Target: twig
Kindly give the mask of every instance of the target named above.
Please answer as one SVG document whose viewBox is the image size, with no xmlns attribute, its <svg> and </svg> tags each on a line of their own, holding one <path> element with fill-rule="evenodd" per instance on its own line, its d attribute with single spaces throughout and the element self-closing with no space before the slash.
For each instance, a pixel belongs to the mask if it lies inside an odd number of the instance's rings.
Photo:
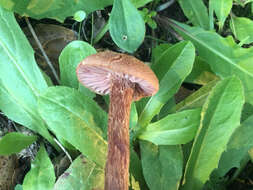
<svg viewBox="0 0 253 190">
<path fill-rule="evenodd" d="M 71 157 L 67 151 L 66 150 L 56 138 L 54 138 L 54 140 L 56 143 L 63 151 L 66 155 L 70 161 L 71 164 L 73 162 Z"/>
<path fill-rule="evenodd" d="M 33 37 L 37 44 L 41 52 L 44 57 L 46 62 L 50 68 L 58 84 L 60 83 L 60 81 L 55 69 L 54 68 L 51 62 L 45 52 L 35 32 L 31 24 L 30 23 L 29 19 L 26 17 L 25 16 L 25 20 L 31 33 L 32 33 Z"/>
</svg>

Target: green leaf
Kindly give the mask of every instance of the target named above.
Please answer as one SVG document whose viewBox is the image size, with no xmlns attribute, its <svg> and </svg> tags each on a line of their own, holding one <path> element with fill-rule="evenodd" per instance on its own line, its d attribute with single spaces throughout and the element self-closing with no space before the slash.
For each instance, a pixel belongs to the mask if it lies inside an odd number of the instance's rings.
<svg viewBox="0 0 253 190">
<path fill-rule="evenodd" d="M 28 146 L 37 140 L 37 137 L 35 136 L 28 136 L 21 133 L 13 132 L 7 134 L 0 139 L 0 155 L 10 155 L 15 153 L 19 153 L 20 151 Z"/>
<path fill-rule="evenodd" d="M 212 7 L 213 8 L 216 15 L 219 21 L 219 29 L 222 29 L 225 21 L 231 10 L 233 5 L 233 0 L 209 0 L 211 1 L 210 3 Z"/>
<path fill-rule="evenodd" d="M 70 43 L 64 48 L 59 57 L 60 75 L 61 81 L 60 79 L 61 85 L 70 86 L 68 87 L 78 88 L 79 85 L 78 80 L 76 74 L 76 68 L 79 63 L 86 57 L 92 54 L 96 54 L 96 50 L 90 45 L 86 42 L 82 41 L 73 41 Z"/>
<path fill-rule="evenodd" d="M 113 0 L 91 0 L 93 1 L 87 0 L 74 1 L 70 0 L 46 0 L 40 1 L 28 0 L 24 1 L 14 0 L 8 1 L 4 0 L 0 0 L 0 5 L 4 7 L 4 8 L 17 13 L 21 15 L 22 16 L 28 16 L 36 19 L 49 18 L 55 19 L 61 22 L 63 22 L 67 16 L 74 16 L 75 12 L 79 11 L 80 10 L 85 11 L 87 15 L 88 14 L 96 10 L 102 9 L 107 6 L 111 5 L 113 2 Z"/>
<path fill-rule="evenodd" d="M 243 89 L 241 83 L 239 79 L 233 76 L 225 79 L 219 82 L 213 89 L 205 103 L 202 108 L 201 118 L 201 122 L 195 139 L 193 145 L 189 159 L 187 163 L 186 168 L 184 182 L 184 189 L 187 190 L 198 190 L 202 188 L 204 184 L 209 178 L 209 176 L 214 169 L 218 167 L 218 163 L 222 153 L 225 150 L 230 137 L 235 130 L 240 124 L 240 118 L 241 112 L 244 102 Z"/>
<path fill-rule="evenodd" d="M 214 80 L 205 85 L 195 92 L 179 103 L 174 107 L 172 108 L 172 112 L 176 112 L 188 109 L 190 109 L 202 107 L 207 97 L 211 91 L 214 86 L 216 85 L 219 80 Z"/>
<path fill-rule="evenodd" d="M 247 49 L 239 47 L 233 40 L 232 37 L 224 38 L 214 32 L 205 31 L 200 28 L 194 27 L 190 27 L 186 25 L 175 22 L 176 21 L 169 20 L 169 22 L 173 28 L 174 28 L 186 39 L 191 40 L 198 52 L 199 56 L 203 58 L 210 66 L 213 72 L 217 75 L 222 78 L 228 77 L 234 75 L 238 77 L 241 81 L 243 83 L 246 100 L 249 103 L 253 104 L 253 68 L 251 62 L 253 58 L 253 48 L 247 48 Z"/>
<path fill-rule="evenodd" d="M 15 186 L 15 190 L 23 190 L 23 189 L 22 185 L 18 184 Z"/>
<path fill-rule="evenodd" d="M 141 154 L 143 170 L 144 176 L 148 185 L 150 190 L 176 190 L 179 188 L 180 182 L 182 176 L 183 164 L 183 155 L 180 146 L 157 146 L 149 142 L 141 141 L 140 146 L 141 144 Z"/>
<path fill-rule="evenodd" d="M 189 110 L 180 112 L 173 114 L 171 114 L 160 120 L 156 122 L 152 123 L 148 125 L 144 132 L 142 132 L 138 138 L 140 139 L 149 141 L 157 145 L 171 145 L 184 144 L 190 141 L 194 138 L 195 135 L 200 122 L 200 109 L 192 109 L 194 110 Z"/>
<path fill-rule="evenodd" d="M 210 82 L 218 78 L 212 71 L 210 67 L 202 58 L 198 57 L 196 57 L 193 67 L 192 71 L 187 77 L 185 80 L 185 82 L 197 84 L 201 85 L 205 85 Z"/>
<path fill-rule="evenodd" d="M 237 39 L 243 44 L 248 44 L 253 42 L 253 21 L 251 19 L 244 17 L 232 17 L 230 23 L 230 28 L 231 28 L 234 35 L 236 39 Z"/>
<path fill-rule="evenodd" d="M 109 22 L 109 31 L 111 36 L 113 40 L 117 45 L 117 46 L 126 51 L 131 53 L 135 51 L 140 45 L 143 42 L 145 34 L 145 25 L 143 20 L 142 17 L 138 11 L 130 1 L 131 0 L 114 0 L 113 8 L 110 15 Z"/>
<path fill-rule="evenodd" d="M 204 29 L 208 30 L 209 28 L 209 19 L 207 9 L 204 4 L 203 1 L 204 0 L 180 0 L 178 1 L 184 13 L 187 17 L 193 24 L 193 25 L 202 27 Z"/>
<path fill-rule="evenodd" d="M 54 186 L 53 190 L 82 190 L 103 189 L 104 187 L 104 170 L 93 162 L 87 159 L 83 156 L 82 155 L 77 158 L 74 161 L 70 166 L 58 179 Z"/>
<path fill-rule="evenodd" d="M 173 46 L 167 49 L 157 60 L 152 66 L 152 70 L 153 69 L 160 82 L 159 92 L 152 97 L 151 97 L 141 114 L 139 118 L 138 123 L 139 127 L 145 128 L 156 114 L 158 114 L 162 107 L 177 91 L 181 85 L 185 78 L 191 71 L 193 64 L 195 56 L 195 50 L 193 45 L 189 42 L 184 41 Z"/>
<path fill-rule="evenodd" d="M 143 174 L 142 168 L 141 161 L 138 156 L 136 152 L 134 151 L 133 147 L 130 147 L 130 165 L 129 170 L 130 176 L 134 176 L 132 177 L 130 177 L 130 183 L 132 187 L 134 187 L 137 183 L 141 190 L 143 189 L 147 189 Z M 136 189 L 137 188 L 132 188 L 132 189 Z"/>
<path fill-rule="evenodd" d="M 132 4 L 136 7 L 138 7 L 136 8 L 142 7 L 152 1 L 153 0 L 131 0 Z"/>
<path fill-rule="evenodd" d="M 40 150 L 39 151 L 36 156 L 35 160 L 33 161 L 31 165 L 31 169 L 26 175 L 24 179 L 23 186 L 23 190 L 49 190 L 53 188 L 55 182 L 56 176 L 55 178 L 54 168 L 50 160 L 44 147 L 45 146 L 41 144 Z"/>
<path fill-rule="evenodd" d="M 218 177 L 223 177 L 230 169 L 235 167 L 240 168 L 240 163 L 244 157 L 248 155 L 248 151 L 253 147 L 253 137 L 252 139 L 253 133 L 252 127 L 253 125 L 253 115 L 250 117 L 241 124 L 235 131 L 231 137 L 227 146 L 227 150 L 223 153 L 221 158 L 219 162 L 219 166 L 215 173 Z"/>
<path fill-rule="evenodd" d="M 105 112 L 91 99 L 72 88 L 64 87 L 60 86 L 58 87 L 51 87 L 46 90 L 39 98 L 38 103 L 38 107 L 39 111 L 43 118 L 46 122 L 51 130 L 58 136 L 63 139 L 67 141 L 82 152 L 86 156 L 91 160 L 95 162 L 100 166 L 103 167 L 106 161 L 107 147 L 106 136 L 107 116 Z"/>
<path fill-rule="evenodd" d="M 12 120 L 38 133 L 44 137 L 57 148 L 57 146 L 53 139 L 47 130 L 45 123 L 39 115 L 37 109 L 37 96 L 48 87 L 40 70 L 36 64 L 33 50 L 16 21 L 12 13 L 9 12 L 0 7 L 0 55 L 1 59 L 0 66 L 0 108 L 2 112 Z"/>
</svg>

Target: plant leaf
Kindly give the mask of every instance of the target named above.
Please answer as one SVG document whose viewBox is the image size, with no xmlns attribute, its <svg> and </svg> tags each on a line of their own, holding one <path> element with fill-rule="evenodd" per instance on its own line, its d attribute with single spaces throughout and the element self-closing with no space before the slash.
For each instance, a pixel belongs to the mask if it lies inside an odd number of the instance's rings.
<svg viewBox="0 0 253 190">
<path fill-rule="evenodd" d="M 179 188 L 180 180 L 182 175 L 183 165 L 183 155 L 180 146 L 157 146 L 151 143 L 144 141 L 140 141 L 141 149 L 141 154 L 143 170 L 143 173 L 150 190 L 176 190 Z"/>
<path fill-rule="evenodd" d="M 231 168 L 235 167 L 239 168 L 240 167 L 240 163 L 244 157 L 248 155 L 248 151 L 253 147 L 253 137 L 252 139 L 253 133 L 252 127 L 253 125 L 253 116 L 251 116 L 245 120 L 235 131 L 231 137 L 227 146 L 227 147 L 226 151 L 222 154 L 222 156 L 220 160 L 218 169 L 214 172 L 216 176 L 221 177 L 223 177 Z"/>
<path fill-rule="evenodd" d="M 98 164 L 102 168 L 104 165 L 106 160 L 107 148 L 106 136 L 107 116 L 105 112 L 91 99 L 72 88 L 59 86 L 60 87 L 50 87 L 39 97 L 38 102 L 38 108 L 41 115 L 44 119 L 48 125 L 51 130 L 58 136 L 63 139 L 67 141 L 82 152 L 86 156 L 91 160 Z"/>
<path fill-rule="evenodd" d="M 131 0 L 132 4 L 136 7 L 138 7 L 136 8 L 142 7 L 152 1 L 153 0 Z"/>
<path fill-rule="evenodd" d="M 130 178 L 130 183 L 133 188 L 134 184 L 139 184 L 137 185 L 141 188 L 139 189 L 147 189 L 147 186 L 144 179 L 142 168 L 141 161 L 138 156 L 136 152 L 134 151 L 133 147 L 130 147 L 130 162 L 129 173 L 131 177 Z"/>
<path fill-rule="evenodd" d="M 180 0 L 178 1 L 184 13 L 187 17 L 193 24 L 193 25 L 202 27 L 204 29 L 208 30 L 209 28 L 209 19 L 207 9 L 204 4 L 202 0 Z"/>
<path fill-rule="evenodd" d="M 111 36 L 113 40 L 117 45 L 117 46 L 126 51 L 131 53 L 135 51 L 140 45 L 143 42 L 145 34 L 145 24 L 142 18 L 142 17 L 138 11 L 130 1 L 131 0 L 114 0 L 113 8 L 110 15 L 109 22 L 109 31 Z"/>
<path fill-rule="evenodd" d="M 209 178 L 209 176 L 214 169 L 218 167 L 218 163 L 222 153 L 225 150 L 230 137 L 235 130 L 240 124 L 240 118 L 241 112 L 244 102 L 243 89 L 241 83 L 239 79 L 233 76 L 225 79 L 219 82 L 213 89 L 205 103 L 202 108 L 201 118 L 201 122 L 196 137 L 194 141 L 189 159 L 187 163 L 186 168 L 184 182 L 184 189 L 188 190 L 197 189 L 195 190 L 201 189 L 204 184 Z"/>
<path fill-rule="evenodd" d="M 231 10 L 233 5 L 233 0 L 209 0 L 211 1 L 210 3 L 212 7 L 213 8 L 216 15 L 219 21 L 219 29 L 222 29 L 225 21 Z"/>
<path fill-rule="evenodd" d="M 83 156 L 82 155 L 77 158 L 74 161 L 70 166 L 58 179 L 54 186 L 53 190 L 82 190 L 103 189 L 104 187 L 104 170 L 93 162 L 87 159 Z"/>
<path fill-rule="evenodd" d="M 173 107 L 171 112 L 176 112 L 188 109 L 190 109 L 202 107 L 207 97 L 212 89 L 217 83 L 220 80 L 214 80 L 205 85 L 195 92 L 179 103 L 174 107 Z"/>
<path fill-rule="evenodd" d="M 73 41 L 66 46 L 61 53 L 59 57 L 60 75 L 61 81 L 60 79 L 61 85 L 72 87 L 77 89 L 79 85 L 78 80 L 76 74 L 76 68 L 79 63 L 86 57 L 92 54 L 96 54 L 96 50 L 90 45 L 86 42 L 82 41 L 76 41 Z"/>
<path fill-rule="evenodd" d="M 107 6 L 111 5 L 113 2 L 113 0 L 91 0 L 93 1 L 87 0 L 74 1 L 70 0 L 48 0 L 38 1 L 30 0 L 22 1 L 16 0 L 8 1 L 4 0 L 0 0 L 0 5 L 6 9 L 12 11 L 16 12 L 22 16 L 28 16 L 36 19 L 49 18 L 55 19 L 61 22 L 63 22 L 67 16 L 74 16 L 75 12 L 79 11 L 80 10 L 85 11 L 87 15 L 88 14 L 96 10 L 102 9 Z"/>
<path fill-rule="evenodd" d="M 138 123 L 139 127 L 145 128 L 156 114 L 158 114 L 162 107 L 177 91 L 181 85 L 185 78 L 191 71 L 193 64 L 195 56 L 195 50 L 193 45 L 189 42 L 184 41 L 173 46 L 167 49 L 160 57 L 155 64 L 152 65 L 152 69 L 153 69 L 160 82 L 159 92 L 153 96 L 149 100 L 141 114 L 139 118 Z"/>
<path fill-rule="evenodd" d="M 184 144 L 190 141 L 194 138 L 195 135 L 200 122 L 200 109 L 192 109 L 194 110 L 189 110 L 180 112 L 173 114 L 171 114 L 160 120 L 156 122 L 149 124 L 143 133 L 140 134 L 139 139 L 146 140 L 151 142 L 157 145 L 171 145 Z"/>
<path fill-rule="evenodd" d="M 28 136 L 21 133 L 13 132 L 7 134 L 0 139 L 0 155 L 10 155 L 15 153 L 19 153 L 20 151 L 28 146 L 37 140 L 37 137 L 35 136 Z"/>
<path fill-rule="evenodd" d="M 185 82 L 197 84 L 201 85 L 205 85 L 214 80 L 218 78 L 212 71 L 210 67 L 202 58 L 198 57 L 196 57 L 193 67 L 192 71 L 187 77 L 185 80 Z"/>
<path fill-rule="evenodd" d="M 244 44 L 248 44 L 253 42 L 253 21 L 251 19 L 244 17 L 232 17 L 230 23 L 230 28 L 231 28 L 234 35 L 240 42 Z"/>
<path fill-rule="evenodd" d="M 31 165 L 31 169 L 26 175 L 24 179 L 23 185 L 23 190 L 37 190 L 48 189 L 48 190 L 53 188 L 56 177 L 55 178 L 54 168 L 48 156 L 43 144 L 42 143 L 39 151 L 36 156 L 35 160 L 33 161 Z"/>
<path fill-rule="evenodd" d="M 246 100 L 246 102 L 253 104 L 253 68 L 251 62 L 253 58 L 253 48 L 244 49 L 240 47 L 233 41 L 232 37 L 224 38 L 213 32 L 205 31 L 200 28 L 194 27 L 190 27 L 186 25 L 175 22 L 176 21 L 169 20 L 169 22 L 173 28 L 174 28 L 186 39 L 191 40 L 198 52 L 200 57 L 202 57 L 210 66 L 213 72 L 217 75 L 222 78 L 228 77 L 234 75 L 238 77 L 241 81 L 243 83 Z"/>
<path fill-rule="evenodd" d="M 27 40 L 16 21 L 12 13 L 9 12 L 0 7 L 0 55 L 1 59 L 0 66 L 0 108 L 2 112 L 12 120 L 38 133 L 44 137 L 57 148 L 58 147 L 49 133 L 45 124 L 41 117 L 39 115 L 37 109 L 37 96 L 48 87 L 40 70 L 36 64 L 34 59 L 33 50 Z"/>
</svg>

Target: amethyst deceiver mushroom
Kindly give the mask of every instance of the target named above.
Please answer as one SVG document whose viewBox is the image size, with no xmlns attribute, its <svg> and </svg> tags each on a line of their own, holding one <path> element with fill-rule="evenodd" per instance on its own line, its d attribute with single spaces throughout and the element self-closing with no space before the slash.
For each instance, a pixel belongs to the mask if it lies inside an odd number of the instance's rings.
<svg viewBox="0 0 253 190">
<path fill-rule="evenodd" d="M 159 82 L 152 70 L 142 62 L 134 57 L 129 55 L 108 51 L 104 51 L 87 57 L 79 64 L 76 71 L 79 82 L 96 93 L 103 95 L 110 94 L 109 116 L 108 125 L 108 152 L 105 173 L 105 190 L 128 190 L 129 166 L 129 118 L 131 103 L 133 101 L 139 100 L 140 98 L 154 95 L 159 90 Z"/>
</svg>

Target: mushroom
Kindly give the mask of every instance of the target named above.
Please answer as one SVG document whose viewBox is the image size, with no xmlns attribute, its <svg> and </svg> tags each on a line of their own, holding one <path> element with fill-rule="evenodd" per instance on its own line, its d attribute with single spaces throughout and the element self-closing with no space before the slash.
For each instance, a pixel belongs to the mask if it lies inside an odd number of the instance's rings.
<svg viewBox="0 0 253 190">
<path fill-rule="evenodd" d="M 112 52 L 113 51 L 104 51 L 87 57 L 79 64 L 76 71 L 79 82 L 91 90 L 102 95 L 110 94 L 109 116 L 108 123 L 108 152 L 105 173 L 105 190 L 128 190 L 129 166 L 129 158 L 130 154 L 129 147 L 129 118 L 131 103 L 133 101 L 139 100 L 140 98 L 154 95 L 158 91 L 159 87 L 158 80 L 153 72 L 149 67 L 139 60 L 132 56 L 124 54 Z"/>
</svg>

